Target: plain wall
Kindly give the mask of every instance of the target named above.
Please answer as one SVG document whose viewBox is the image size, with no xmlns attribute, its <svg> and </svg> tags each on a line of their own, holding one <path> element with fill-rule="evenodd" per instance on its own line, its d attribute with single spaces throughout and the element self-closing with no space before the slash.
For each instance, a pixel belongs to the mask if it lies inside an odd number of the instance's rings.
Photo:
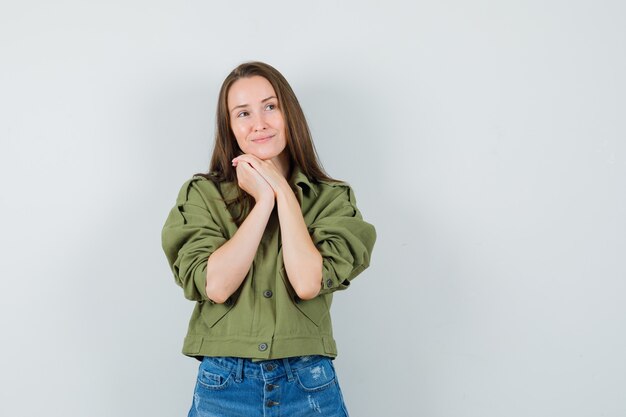
<svg viewBox="0 0 626 417">
<path fill-rule="evenodd" d="M 0 9 L 0 183 L 2 278 L 0 282 L 0 416 L 185 416 L 191 402 L 198 362 L 179 353 L 193 305 L 175 284 L 160 245 L 160 231 L 181 184 L 194 173 L 207 170 L 213 143 L 215 107 L 219 85 L 231 69 L 245 60 L 263 60 L 275 66 L 289 79 L 306 113 L 323 166 L 333 176 L 351 182 L 364 218 L 376 226 L 378 235 L 371 266 L 356 279 L 350 289 L 335 296 L 332 314 L 340 353 L 335 364 L 352 417 L 409 416 L 447 417 L 626 416 L 626 180 L 625 150 L 626 128 L 626 6 L 621 1 L 395 1 L 239 2 L 123 1 L 2 2 Z"/>
</svg>

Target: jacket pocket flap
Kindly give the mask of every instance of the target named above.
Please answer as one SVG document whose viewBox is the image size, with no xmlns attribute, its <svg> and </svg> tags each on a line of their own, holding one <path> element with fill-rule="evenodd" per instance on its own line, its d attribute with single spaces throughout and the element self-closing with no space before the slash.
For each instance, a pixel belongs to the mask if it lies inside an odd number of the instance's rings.
<svg viewBox="0 0 626 417">
<path fill-rule="evenodd" d="M 318 327 L 323 319 L 329 312 L 329 306 L 326 295 L 320 295 L 310 300 L 303 300 L 299 298 L 289 281 L 287 276 L 285 267 L 283 266 L 280 271 L 280 274 L 290 296 L 290 299 L 299 310 Z"/>
</svg>

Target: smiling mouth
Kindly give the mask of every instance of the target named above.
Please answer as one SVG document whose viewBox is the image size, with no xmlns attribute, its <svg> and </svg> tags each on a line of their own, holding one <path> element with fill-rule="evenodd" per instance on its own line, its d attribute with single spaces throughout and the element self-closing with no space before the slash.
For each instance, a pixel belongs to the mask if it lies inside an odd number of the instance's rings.
<svg viewBox="0 0 626 417">
<path fill-rule="evenodd" d="M 252 140 L 254 142 L 264 142 L 272 138 L 273 138 L 274 135 L 266 137 L 263 138 L 260 138 Z"/>
</svg>

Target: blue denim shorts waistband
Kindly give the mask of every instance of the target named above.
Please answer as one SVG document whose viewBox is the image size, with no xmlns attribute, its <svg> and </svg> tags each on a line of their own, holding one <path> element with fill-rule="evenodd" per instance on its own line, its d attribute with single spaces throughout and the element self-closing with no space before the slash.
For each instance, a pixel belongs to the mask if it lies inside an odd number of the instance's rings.
<svg viewBox="0 0 626 417">
<path fill-rule="evenodd" d="M 287 374 L 298 369 L 310 366 L 322 360 L 332 360 L 332 358 L 320 355 L 307 355 L 280 359 L 273 359 L 257 361 L 248 358 L 226 357 L 203 357 L 202 362 L 208 362 L 225 370 L 233 373 L 237 372 L 239 367 L 241 366 L 242 377 L 264 379 L 279 377 Z"/>
</svg>

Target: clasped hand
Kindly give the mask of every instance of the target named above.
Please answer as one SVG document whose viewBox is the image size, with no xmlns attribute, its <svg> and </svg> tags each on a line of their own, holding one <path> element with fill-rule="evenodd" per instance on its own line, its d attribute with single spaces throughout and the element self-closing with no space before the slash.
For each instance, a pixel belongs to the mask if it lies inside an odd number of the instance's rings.
<svg viewBox="0 0 626 417">
<path fill-rule="evenodd" d="M 274 201 L 281 189 L 287 182 L 285 178 L 281 173 L 275 163 L 271 160 L 263 160 L 251 154 L 242 154 L 232 160 L 232 164 L 236 167 L 237 178 L 239 187 L 255 198 L 255 201 L 259 202 L 263 200 Z"/>
</svg>

